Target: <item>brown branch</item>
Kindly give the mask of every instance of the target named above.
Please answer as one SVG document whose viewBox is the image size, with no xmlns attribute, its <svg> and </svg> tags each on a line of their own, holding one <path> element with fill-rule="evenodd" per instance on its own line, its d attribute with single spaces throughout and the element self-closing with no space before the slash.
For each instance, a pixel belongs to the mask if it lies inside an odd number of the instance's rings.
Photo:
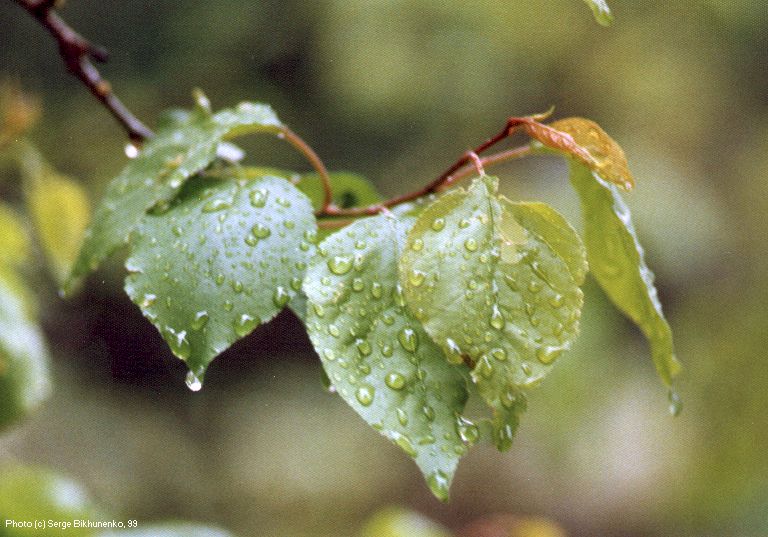
<svg viewBox="0 0 768 537">
<path fill-rule="evenodd" d="M 100 102 L 104 105 L 123 127 L 132 141 L 139 143 L 152 136 L 152 131 L 136 118 L 114 94 L 108 81 L 104 80 L 91 61 L 105 62 L 109 56 L 106 50 L 93 44 L 73 30 L 55 11 L 55 2 L 51 0 L 14 0 L 40 23 L 57 41 L 60 54 L 68 70 L 81 81 Z"/>
<path fill-rule="evenodd" d="M 456 176 L 462 179 L 471 174 L 475 169 L 477 163 L 482 166 L 525 155 L 530 152 L 530 146 L 525 146 L 492 156 L 489 162 L 484 159 L 475 160 L 480 154 L 515 133 L 520 127 L 528 131 L 531 124 L 540 125 L 537 120 L 544 119 L 549 113 L 532 116 L 509 118 L 506 124 L 502 130 L 472 150 L 466 152 L 445 171 L 429 184 L 416 191 L 398 196 L 379 204 L 369 206 L 344 209 L 331 206 L 327 207 L 317 215 L 322 216 L 362 216 L 378 214 L 382 209 L 392 207 L 439 191 L 449 184 L 453 184 L 459 180 Z"/>
</svg>

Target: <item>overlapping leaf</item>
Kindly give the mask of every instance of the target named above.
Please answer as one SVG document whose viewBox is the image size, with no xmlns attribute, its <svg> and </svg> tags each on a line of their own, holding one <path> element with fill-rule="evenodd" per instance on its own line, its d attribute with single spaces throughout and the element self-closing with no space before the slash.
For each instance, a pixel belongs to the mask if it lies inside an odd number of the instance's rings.
<svg viewBox="0 0 768 537">
<path fill-rule="evenodd" d="M 467 396 L 465 387 L 467 367 L 448 364 L 440 348 L 431 341 L 418 322 L 406 309 L 398 281 L 397 264 L 411 218 L 399 220 L 392 216 L 378 216 L 360 220 L 330 236 L 319 246 L 319 253 L 310 264 L 304 286 L 309 301 L 307 321 L 308 331 L 332 384 L 345 401 L 371 425 L 414 457 L 436 496 L 445 500 L 459 458 L 477 437 L 477 428 L 461 416 Z"/>
<path fill-rule="evenodd" d="M 242 103 L 235 109 L 225 109 L 213 115 L 206 106 L 206 102 L 202 97 L 196 108 L 190 113 L 177 113 L 142 149 L 139 153 L 109 185 L 87 232 L 82 249 L 66 286 L 69 290 L 86 274 L 97 267 L 108 255 L 125 242 L 146 211 L 155 206 L 170 202 L 188 178 L 207 167 L 216 157 L 218 147 L 225 139 L 252 132 L 278 132 L 281 125 L 271 108 L 265 105 Z"/>
<path fill-rule="evenodd" d="M 643 249 L 639 242 L 628 209 L 615 185 L 604 180 L 596 173 L 580 163 L 571 161 L 571 182 L 580 196 L 584 218 L 584 238 L 592 274 L 615 305 L 639 326 L 649 341 L 654 364 L 663 381 L 669 386 L 681 367 L 675 356 L 671 329 L 664 316 L 654 283 L 654 275 L 645 263 Z"/>
<path fill-rule="evenodd" d="M 126 280 L 126 292 L 159 330 L 175 354 L 187 362 L 190 369 L 189 386 L 197 389 L 206 367 L 214 357 L 233 343 L 276 315 L 299 291 L 309 255 L 314 247 L 316 224 L 309 199 L 283 178 L 257 175 L 254 179 L 193 178 L 168 209 L 142 219 L 131 241 L 131 255 L 125 264 L 130 273 Z"/>
<path fill-rule="evenodd" d="M 449 360 L 455 363 L 468 362 L 473 366 L 472 376 L 481 395 L 495 411 L 494 433 L 497 448 L 509 448 L 519 412 L 525 407 L 522 390 L 538 383 L 576 336 L 582 304 L 581 284 L 586 270 L 584 252 L 577 235 L 559 214 L 542 203 L 514 203 L 496 195 L 497 179 L 488 177 L 476 179 L 468 190 L 458 189 L 445 195 L 422 212 L 408 235 L 408 245 L 400 262 L 400 277 L 408 306 L 433 340 L 443 348 Z"/>
</svg>

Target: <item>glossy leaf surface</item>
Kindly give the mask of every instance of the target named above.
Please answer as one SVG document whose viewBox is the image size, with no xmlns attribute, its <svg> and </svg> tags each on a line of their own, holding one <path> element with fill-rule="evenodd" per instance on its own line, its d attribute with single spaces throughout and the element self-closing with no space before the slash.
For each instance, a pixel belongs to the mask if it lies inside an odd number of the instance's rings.
<svg viewBox="0 0 768 537">
<path fill-rule="evenodd" d="M 433 493 L 439 498 L 445 500 L 459 458 L 477 437 L 477 428 L 460 418 L 467 396 L 465 385 L 468 368 L 447 363 L 439 346 L 434 344 L 405 307 L 398 279 L 397 265 L 411 219 L 398 220 L 393 216 L 377 216 L 360 220 L 337 232 L 323 241 L 308 270 L 304 286 L 308 298 L 307 329 L 333 387 L 361 417 L 414 458 L 424 474 Z"/>
<path fill-rule="evenodd" d="M 316 235 L 316 223 L 309 200 L 291 184 L 279 177 L 263 176 L 250 179 L 194 178 L 166 211 L 145 215 L 132 238 L 131 255 L 127 261 L 126 292 L 159 330 L 175 354 L 186 362 L 191 371 L 188 384 L 197 390 L 205 369 L 213 358 L 233 343 L 276 315 L 299 291 Z"/>
<path fill-rule="evenodd" d="M 409 307 L 435 342 L 443 348 L 449 360 L 455 363 L 467 362 L 473 366 L 472 377 L 484 399 L 495 411 L 494 436 L 498 448 L 509 448 L 519 412 L 526 406 L 521 391 L 538 383 L 576 336 L 583 299 L 579 286 L 586 270 L 583 250 L 576 234 L 559 214 L 542 203 L 514 203 L 496 194 L 497 180 L 487 176 L 475 180 L 468 190 L 458 189 L 445 195 L 423 211 L 408 236 L 408 245 L 400 263 L 400 278 Z"/>
<path fill-rule="evenodd" d="M 580 196 L 584 220 L 584 236 L 591 272 L 614 304 L 639 326 L 650 343 L 653 361 L 658 372 L 665 384 L 670 385 L 681 367 L 675 356 L 671 329 L 664 316 L 654 283 L 654 275 L 645 263 L 643 248 L 640 244 L 628 209 L 615 185 L 604 180 L 596 173 L 578 162 L 571 162 L 571 182 Z"/>
<path fill-rule="evenodd" d="M 219 144 L 232 137 L 253 132 L 278 132 L 281 125 L 269 106 L 243 102 L 234 109 L 226 109 L 214 114 L 210 113 L 205 98 L 201 98 L 192 112 L 177 112 L 153 138 L 148 141 L 138 154 L 109 185 L 105 194 L 95 212 L 93 220 L 87 232 L 83 246 L 72 272 L 67 288 L 71 288 L 77 281 L 100 264 L 113 251 L 126 242 L 130 233 L 150 208 L 170 202 L 189 178 L 205 168 L 215 159 Z"/>
</svg>

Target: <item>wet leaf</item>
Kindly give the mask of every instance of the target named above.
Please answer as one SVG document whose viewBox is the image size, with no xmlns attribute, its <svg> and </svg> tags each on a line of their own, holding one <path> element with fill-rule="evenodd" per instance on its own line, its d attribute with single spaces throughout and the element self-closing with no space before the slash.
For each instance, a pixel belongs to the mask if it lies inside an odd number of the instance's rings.
<svg viewBox="0 0 768 537">
<path fill-rule="evenodd" d="M 175 354 L 186 362 L 191 371 L 188 384 L 192 389 L 199 389 L 203 373 L 214 357 L 261 324 L 270 320 L 294 298 L 299 290 L 316 235 L 316 225 L 309 199 L 283 178 L 268 176 L 246 179 L 197 177 L 189 181 L 179 196 L 167 210 L 149 214 L 143 218 L 131 240 L 131 254 L 127 262 L 126 292 L 159 330 Z"/>
<path fill-rule="evenodd" d="M 602 179 L 599 175 L 580 163 L 571 161 L 571 182 L 580 196 L 584 220 L 584 238 L 591 272 L 614 304 L 640 328 L 650 343 L 653 361 L 662 380 L 669 386 L 681 367 L 675 356 L 670 326 L 664 316 L 654 283 L 654 275 L 645 263 L 643 249 L 639 242 L 629 211 L 616 186 Z"/>
<path fill-rule="evenodd" d="M 612 23 L 614 18 L 605 0 L 584 0 L 592 10 L 595 18 L 598 23 L 604 26 L 608 26 Z"/>
<path fill-rule="evenodd" d="M 220 143 L 235 136 L 256 132 L 277 133 L 281 125 L 269 106 L 243 102 L 234 109 L 226 109 L 212 115 L 203 98 L 199 98 L 197 107 L 192 112 L 178 112 L 164 122 L 165 127 L 146 143 L 138 154 L 109 185 L 105 194 L 96 210 L 81 251 L 65 289 L 71 291 L 76 282 L 96 267 L 117 248 L 126 242 L 130 233 L 148 209 L 170 202 L 189 178 L 205 168 L 214 160 Z"/>
<path fill-rule="evenodd" d="M 6 524 L 6 520 L 24 521 L 46 520 L 66 521 L 81 520 L 106 520 L 94 507 L 87 494 L 77 483 L 47 470 L 6 464 L 0 467 L 0 510 L 3 526 L 0 530 L 0 535 L 7 537 L 28 537 L 44 535 L 58 535 L 63 534 L 81 537 L 93 535 L 94 529 L 69 527 L 67 530 L 50 528 L 46 531 L 38 528 L 14 528 Z"/>
<path fill-rule="evenodd" d="M 581 159 L 578 154 L 571 154 L 598 174 L 607 181 L 618 185 L 628 190 L 635 186 L 635 181 L 629 169 L 625 153 L 618 143 L 614 140 L 596 123 L 588 119 L 573 117 L 552 122 L 549 127 L 570 136 L 575 143 L 589 153 L 591 159 Z"/>
<path fill-rule="evenodd" d="M 3 429 L 37 407 L 50 393 L 50 384 L 48 366 L 49 360 L 42 336 L 31 315 L 32 306 L 28 304 L 28 292 L 19 279 L 7 268 L 0 266 L 0 429 Z"/>
<path fill-rule="evenodd" d="M 496 446 L 501 450 L 509 447 L 519 413 L 525 408 L 524 390 L 537 384 L 576 337 L 583 298 L 579 286 L 586 270 L 580 239 L 563 218 L 550 207 L 539 203 L 514 203 L 496 194 L 497 179 L 483 176 L 475 181 L 468 190 L 458 189 L 448 193 L 423 211 L 408 236 L 408 245 L 400 262 L 400 277 L 408 306 L 433 340 L 443 348 L 449 360 L 456 362 L 467 361 L 473 365 L 472 376 L 480 394 L 494 411 L 494 434 Z"/>
<path fill-rule="evenodd" d="M 405 241 L 406 232 L 413 219 L 398 220 L 393 216 L 377 216 L 360 220 L 332 235 L 322 242 L 308 270 L 304 288 L 308 298 L 307 329 L 332 384 L 345 401 L 369 424 L 412 456 L 424 474 L 431 489 L 438 498 L 445 500 L 459 459 L 467 447 L 477 439 L 477 428 L 460 418 L 467 396 L 465 387 L 468 368 L 449 364 L 438 346 L 434 344 L 405 307 L 398 282 L 397 263 Z"/>
</svg>

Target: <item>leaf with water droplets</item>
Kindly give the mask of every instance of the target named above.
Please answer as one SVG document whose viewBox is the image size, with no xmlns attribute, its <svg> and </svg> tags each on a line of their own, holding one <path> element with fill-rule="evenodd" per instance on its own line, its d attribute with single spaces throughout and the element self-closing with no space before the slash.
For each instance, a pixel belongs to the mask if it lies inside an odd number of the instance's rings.
<svg viewBox="0 0 768 537">
<path fill-rule="evenodd" d="M 654 275 L 645 263 L 644 254 L 632 222 L 629 210 L 615 185 L 604 180 L 589 168 L 578 162 L 571 161 L 571 182 L 580 197 L 584 219 L 584 239 L 591 271 L 595 278 L 615 305 L 638 325 L 650 343 L 652 356 L 656 368 L 664 383 L 669 386 L 682 367 L 675 357 L 671 329 L 664 316 L 654 283 Z"/>
<path fill-rule="evenodd" d="M 605 0 L 584 0 L 592 10 L 596 21 L 603 26 L 608 26 L 612 23 L 614 18 Z"/>
<path fill-rule="evenodd" d="M 32 308 L 28 302 L 28 292 L 21 281 L 9 268 L 0 266 L 0 429 L 4 428 L 35 408 L 48 396 L 50 389 L 47 352 L 39 329 L 32 318 Z"/>
<path fill-rule="evenodd" d="M 205 369 L 213 358 L 233 343 L 273 317 L 296 296 L 316 239 L 316 224 L 309 199 L 283 178 L 264 176 L 246 179 L 235 170 L 231 179 L 196 177 L 187 183 L 177 198 L 166 211 L 145 215 L 131 239 L 131 254 L 127 262 L 126 292 L 160 331 L 174 353 L 186 362 L 192 373 L 187 382 L 191 389 L 199 388 Z"/>
<path fill-rule="evenodd" d="M 415 459 L 435 496 L 445 500 L 459 458 L 476 438 L 470 421 L 458 422 L 467 397 L 465 390 L 468 367 L 449 364 L 438 346 L 431 341 L 418 322 L 406 310 L 398 281 L 397 262 L 404 244 L 407 228 L 414 220 L 382 215 L 360 220 L 337 232 L 322 242 L 307 272 L 304 288 L 309 300 L 306 325 L 314 346 L 335 389 L 365 420 Z M 462 440 L 460 426 L 465 427 L 466 441 Z"/>
<path fill-rule="evenodd" d="M 542 203 L 514 203 L 496 194 L 497 179 L 483 176 L 474 181 L 468 190 L 460 189 L 449 192 L 423 211 L 408 236 L 408 245 L 400 261 L 400 278 L 408 306 L 433 340 L 443 348 L 449 360 L 456 363 L 467 362 L 473 365 L 472 376 L 480 394 L 494 410 L 494 437 L 500 450 L 509 447 L 519 413 L 525 408 L 524 390 L 537 384 L 547 373 L 558 356 L 568 348 L 577 334 L 583 295 L 579 287 L 586 271 L 583 248 L 577 234 L 555 210 Z"/>
<path fill-rule="evenodd" d="M 199 99 L 197 107 L 190 112 L 176 112 L 172 119 L 168 119 L 154 137 L 147 141 L 139 153 L 108 186 L 85 237 L 84 243 L 65 288 L 68 292 L 90 271 L 96 269 L 101 262 L 117 248 L 127 241 L 130 233 L 149 209 L 170 202 L 189 178 L 209 166 L 216 157 L 218 147 L 224 140 L 243 134 L 257 132 L 278 133 L 281 125 L 271 108 L 260 104 L 242 103 L 233 109 L 226 109 L 212 115 L 204 99 Z"/>
</svg>

